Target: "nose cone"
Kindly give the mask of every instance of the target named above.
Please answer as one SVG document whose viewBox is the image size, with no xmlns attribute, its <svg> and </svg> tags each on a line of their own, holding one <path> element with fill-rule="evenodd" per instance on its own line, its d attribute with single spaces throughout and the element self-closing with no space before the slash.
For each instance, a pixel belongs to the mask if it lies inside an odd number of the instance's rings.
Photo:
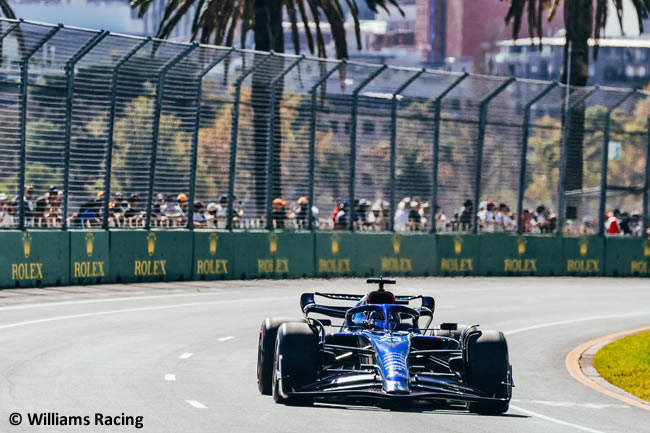
<svg viewBox="0 0 650 433">
<path fill-rule="evenodd" d="M 407 335 L 399 336 L 387 334 L 382 336 L 376 336 L 371 339 L 377 354 L 377 362 L 380 368 L 383 386 L 385 392 L 395 394 L 409 393 L 409 375 L 407 362 L 409 350 L 409 341 Z"/>
</svg>

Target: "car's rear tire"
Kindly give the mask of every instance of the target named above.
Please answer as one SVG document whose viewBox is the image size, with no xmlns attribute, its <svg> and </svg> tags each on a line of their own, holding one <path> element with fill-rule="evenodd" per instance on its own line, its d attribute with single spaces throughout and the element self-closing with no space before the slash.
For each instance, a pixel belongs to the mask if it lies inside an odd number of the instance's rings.
<svg viewBox="0 0 650 433">
<path fill-rule="evenodd" d="M 492 397 L 508 399 L 504 401 L 470 402 L 468 407 L 470 412 L 483 414 L 496 415 L 505 413 L 509 408 L 509 402 L 511 397 L 510 374 L 510 367 L 507 343 L 504 334 L 498 331 L 482 331 L 481 336 L 477 334 L 469 336 L 467 350 L 467 380 L 470 385 L 486 393 Z"/>
<path fill-rule="evenodd" d="M 313 397 L 299 396 L 286 394 L 316 381 L 318 365 L 318 336 L 307 323 L 283 323 L 278 330 L 275 347 L 275 353 L 273 369 L 272 394 L 275 402 L 294 405 L 308 405 L 313 404 Z"/>
<path fill-rule="evenodd" d="M 275 345 L 278 328 L 284 323 L 291 322 L 300 322 L 304 323 L 304 319 L 299 319 L 284 317 L 267 318 L 262 322 L 258 342 L 257 371 L 257 378 L 258 388 L 261 394 L 266 395 L 271 395 L 272 389 L 272 382 L 273 366 L 275 350 Z"/>
</svg>

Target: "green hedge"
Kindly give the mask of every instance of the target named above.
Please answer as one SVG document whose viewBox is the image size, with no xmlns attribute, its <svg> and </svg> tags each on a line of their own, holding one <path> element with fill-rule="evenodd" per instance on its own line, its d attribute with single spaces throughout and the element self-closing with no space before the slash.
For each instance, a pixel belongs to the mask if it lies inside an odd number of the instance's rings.
<svg viewBox="0 0 650 433">
<path fill-rule="evenodd" d="M 650 240 L 626 238 L 607 238 L 593 237 L 573 238 L 520 236 L 504 234 L 458 235 L 328 232 L 257 232 L 172 231 L 117 230 L 113 231 L 0 231 L 0 287 L 4 288 L 96 283 L 267 278 L 331 277 L 350 276 L 528 276 L 650 276 Z"/>
</svg>

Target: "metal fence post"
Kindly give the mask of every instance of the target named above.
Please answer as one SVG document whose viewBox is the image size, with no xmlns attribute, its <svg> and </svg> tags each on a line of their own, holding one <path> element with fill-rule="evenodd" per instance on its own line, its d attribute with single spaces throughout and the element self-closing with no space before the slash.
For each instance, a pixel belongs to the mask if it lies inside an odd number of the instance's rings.
<svg viewBox="0 0 650 433">
<path fill-rule="evenodd" d="M 153 201 L 154 188 L 158 145 L 159 137 L 160 119 L 162 108 L 165 76 L 168 71 L 191 52 L 198 47 L 198 43 L 194 43 L 170 59 L 162 66 L 158 72 L 158 78 L 156 90 L 156 100 L 154 108 L 151 155 L 150 166 L 148 190 L 147 205 L 146 212 L 145 229 L 150 231 L 151 225 L 151 216 Z"/>
<path fill-rule="evenodd" d="M 270 91 L 270 108 L 267 131 L 267 152 L 266 169 L 267 173 L 266 186 L 266 226 L 267 230 L 273 230 L 272 209 L 272 188 L 274 164 L 273 158 L 274 146 L 274 128 L 275 124 L 274 120 L 275 114 L 276 93 L 275 89 L 279 81 L 283 79 L 287 74 L 304 60 L 304 55 L 293 62 L 278 75 L 272 79 L 269 85 Z"/>
<path fill-rule="evenodd" d="M 228 193 L 227 202 L 227 230 L 233 230 L 232 224 L 233 218 L 234 205 L 233 201 L 237 150 L 239 111 L 239 107 L 241 96 L 241 87 L 244 81 L 248 76 L 259 68 L 273 56 L 273 51 L 265 56 L 262 60 L 241 75 L 235 82 L 235 95 L 233 105 L 231 127 L 231 145 L 230 150 L 229 173 Z"/>
<path fill-rule="evenodd" d="M 107 36 L 110 32 L 102 30 L 91 38 L 67 61 L 65 66 L 66 82 L 66 110 L 65 131 L 63 185 L 63 191 L 64 195 L 63 202 L 63 214 L 62 227 L 64 231 L 68 228 L 68 210 L 70 193 L 69 188 L 69 180 L 71 136 L 72 116 L 72 108 L 74 92 L 74 74 L 76 63 Z"/>
<path fill-rule="evenodd" d="M 200 123 L 202 92 L 202 85 L 203 79 L 210 71 L 231 54 L 232 50 L 224 55 L 214 60 L 206 67 L 201 71 L 197 77 L 198 81 L 198 85 L 196 99 L 195 103 L 197 108 L 195 118 L 191 149 L 190 184 L 188 210 L 187 227 L 190 231 L 194 229 L 193 219 L 195 207 L 194 205 L 196 186 L 196 173 L 198 162 L 198 144 Z"/>
<path fill-rule="evenodd" d="M 358 107 L 358 97 L 361 90 L 365 87 L 375 78 L 389 67 L 386 65 L 382 65 L 360 83 L 352 92 L 352 111 L 350 145 L 350 168 L 349 191 L 349 208 L 350 206 L 349 220 L 350 230 L 354 232 L 354 223 L 356 214 L 356 210 L 354 205 L 355 195 L 356 161 L 356 138 Z"/>
<path fill-rule="evenodd" d="M 27 114 L 28 84 L 28 69 L 30 58 L 49 40 L 64 26 L 60 24 L 53 28 L 26 53 L 20 64 L 21 70 L 21 91 L 20 124 L 20 160 L 18 193 L 19 201 L 19 230 L 25 230 L 25 207 L 24 192 L 26 180 L 26 130 Z"/>
<path fill-rule="evenodd" d="M 310 130 L 309 155 L 309 163 L 308 167 L 309 175 L 308 198 L 309 215 L 308 222 L 308 230 L 313 231 L 314 229 L 312 209 L 314 205 L 315 168 L 315 155 L 316 133 L 316 117 L 317 91 L 320 86 L 324 83 L 337 71 L 346 64 L 346 60 L 344 59 L 324 75 L 311 87 L 311 107 Z"/>
<path fill-rule="evenodd" d="M 105 231 L 109 229 L 109 207 L 111 188 L 112 154 L 116 103 L 117 95 L 117 83 L 119 71 L 123 65 L 145 45 L 152 40 L 147 37 L 136 45 L 120 59 L 113 68 L 111 82 L 109 114 L 107 128 L 107 145 L 106 164 L 104 178 L 104 197 L 102 213 L 102 227 Z"/>
<path fill-rule="evenodd" d="M 432 180 L 431 203 L 431 218 L 432 222 L 431 233 L 436 233 L 435 220 L 437 201 L 438 173 L 439 163 L 439 143 L 441 116 L 441 110 L 442 100 L 455 88 L 470 75 L 466 72 L 459 77 L 446 88 L 443 91 L 434 101 L 434 119 L 432 159 Z"/>
<path fill-rule="evenodd" d="M 392 95 L 391 118 L 390 164 L 390 231 L 394 231 L 395 201 L 396 203 L 396 157 L 397 153 L 396 149 L 397 143 L 397 114 L 398 102 L 397 97 L 402 92 L 411 84 L 425 72 L 425 68 L 422 68 L 400 86 Z"/>
<path fill-rule="evenodd" d="M 574 107 L 583 102 L 600 88 L 596 86 L 579 98 L 567 108 L 565 116 L 565 124 L 563 130 L 563 135 L 561 143 L 561 155 L 560 178 L 558 189 L 559 195 L 557 222 L 557 236 L 561 235 L 563 231 L 563 226 L 565 218 L 565 186 L 567 165 L 568 137 L 571 121 L 571 115 Z M 565 97 L 570 98 L 570 94 Z"/>
<path fill-rule="evenodd" d="M 645 152 L 645 176 L 643 184 L 643 232 L 641 236 L 647 239 L 648 238 L 648 218 L 650 215 L 648 215 L 648 196 L 650 193 L 650 116 L 648 116 L 648 145 Z"/>
<path fill-rule="evenodd" d="M 605 121 L 603 139 L 603 145 L 601 159 L 601 174 L 600 189 L 599 212 L 598 220 L 599 222 L 599 235 L 604 237 L 605 233 L 604 217 L 606 210 L 606 194 L 608 186 L 607 176 L 608 172 L 608 153 L 610 137 L 610 130 L 611 116 L 614 110 L 624 103 L 626 100 L 637 92 L 636 89 L 628 93 L 607 110 Z"/>
<path fill-rule="evenodd" d="M 530 113 L 532 106 L 542 99 L 550 92 L 558 86 L 558 82 L 554 82 L 547 86 L 527 103 L 524 109 L 524 113 L 522 135 L 522 143 L 520 161 L 520 167 L 519 186 L 517 202 L 517 233 L 521 234 L 523 230 L 523 223 L 522 219 L 523 209 L 523 204 L 525 184 L 527 172 L 527 158 L 529 138 L 530 117 Z"/>
<path fill-rule="evenodd" d="M 477 164 L 475 176 L 475 188 L 473 212 L 473 225 L 472 230 L 473 234 L 478 234 L 478 204 L 480 200 L 481 188 L 481 181 L 483 157 L 483 151 L 485 136 L 485 132 L 487 120 L 487 114 L 488 106 L 492 99 L 508 87 L 511 83 L 515 81 L 515 78 L 510 78 L 500 85 L 481 101 L 480 106 L 480 111 L 479 126 L 477 146 Z"/>
<path fill-rule="evenodd" d="M 10 26 L 4 31 L 0 34 L 0 41 L 1 41 L 7 36 L 15 30 L 19 25 L 21 21 L 19 21 L 14 23 Z"/>
</svg>

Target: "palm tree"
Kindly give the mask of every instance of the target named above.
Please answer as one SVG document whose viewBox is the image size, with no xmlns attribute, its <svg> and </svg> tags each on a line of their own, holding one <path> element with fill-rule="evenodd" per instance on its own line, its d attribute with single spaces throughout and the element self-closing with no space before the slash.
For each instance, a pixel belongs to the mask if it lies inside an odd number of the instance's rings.
<svg viewBox="0 0 650 433">
<path fill-rule="evenodd" d="M 7 0 L 0 0 L 0 10 L 2 13 L 6 18 L 15 19 L 16 17 L 14 13 Z"/>
<path fill-rule="evenodd" d="M 285 53 L 284 33 L 282 26 L 284 10 L 290 24 L 294 53 L 299 54 L 302 48 L 300 43 L 299 24 L 303 25 L 309 53 L 326 57 L 325 39 L 321 29 L 323 21 L 329 22 L 336 58 L 346 58 L 348 54 L 345 27 L 345 14 L 340 0 L 168 0 L 157 37 L 167 38 L 181 19 L 191 13 L 193 17 L 192 40 L 219 45 L 232 46 L 237 29 L 239 29 L 240 45 L 244 46 L 247 35 L 251 30 L 254 34 L 255 50 Z M 254 72 L 252 79 L 253 121 L 254 152 L 252 156 L 255 169 L 253 175 L 256 190 L 263 191 L 267 174 L 265 169 L 268 104 L 269 97 L 268 80 Z M 274 140 L 272 173 L 267 173 L 271 178 L 273 197 L 279 197 L 282 192 L 280 167 L 281 134 L 279 130 L 280 97 L 277 100 Z M 361 49 L 361 38 L 357 0 L 344 0 L 354 23 L 357 46 Z M 364 0 L 371 11 L 377 12 L 379 8 L 389 12 L 388 5 L 394 5 L 403 14 L 397 0 Z M 132 7 L 137 9 L 141 18 L 155 0 L 131 0 Z M 264 209 L 266 203 L 262 194 L 256 194 L 257 199 L 256 206 L 258 210 Z M 282 94 L 281 88 L 277 95 Z"/>
<path fill-rule="evenodd" d="M 167 38 L 181 19 L 188 14 L 193 14 L 192 40 L 199 38 L 201 43 L 211 43 L 218 45 L 232 46 L 238 25 L 240 30 L 240 42 L 243 47 L 247 35 L 250 31 L 254 31 L 255 49 L 261 51 L 284 52 L 284 40 L 282 27 L 283 15 L 283 5 L 290 24 L 294 50 L 297 55 L 301 50 L 298 26 L 302 22 L 310 53 L 326 57 L 325 42 L 321 29 L 323 17 L 329 24 L 337 58 L 347 58 L 346 32 L 344 27 L 345 15 L 340 0 L 168 0 L 157 37 Z M 358 18 L 359 13 L 356 0 L 345 0 L 355 24 L 356 43 L 360 49 L 361 45 L 360 25 Z M 363 0 L 375 14 L 379 8 L 389 12 L 388 5 L 393 5 L 402 13 L 397 0 Z M 155 0 L 131 0 L 132 7 L 137 9 L 141 18 Z M 315 39 L 309 21 L 313 20 Z"/>
<path fill-rule="evenodd" d="M 561 82 L 576 86 L 586 86 L 588 78 L 589 64 L 589 51 L 588 40 L 593 37 L 595 41 L 593 56 L 597 60 L 599 39 L 608 19 L 608 0 L 564 0 L 564 16 L 566 35 Z M 562 0 L 511 0 L 505 19 L 508 24 L 512 21 L 513 39 L 518 38 L 524 15 L 526 16 L 531 39 L 536 36 L 541 40 L 543 32 L 543 15 L 547 11 L 549 23 L 554 18 Z M 567 141 L 567 173 L 564 187 L 566 191 L 583 189 L 583 161 L 584 107 L 577 107 L 571 118 Z M 639 31 L 643 33 L 643 20 L 650 15 L 650 0 L 631 0 L 638 18 Z M 623 32 L 623 0 L 612 0 L 621 29 Z M 571 47 L 570 67 L 566 67 L 569 60 L 569 47 Z M 569 69 L 570 76 L 566 77 Z"/>
</svg>

